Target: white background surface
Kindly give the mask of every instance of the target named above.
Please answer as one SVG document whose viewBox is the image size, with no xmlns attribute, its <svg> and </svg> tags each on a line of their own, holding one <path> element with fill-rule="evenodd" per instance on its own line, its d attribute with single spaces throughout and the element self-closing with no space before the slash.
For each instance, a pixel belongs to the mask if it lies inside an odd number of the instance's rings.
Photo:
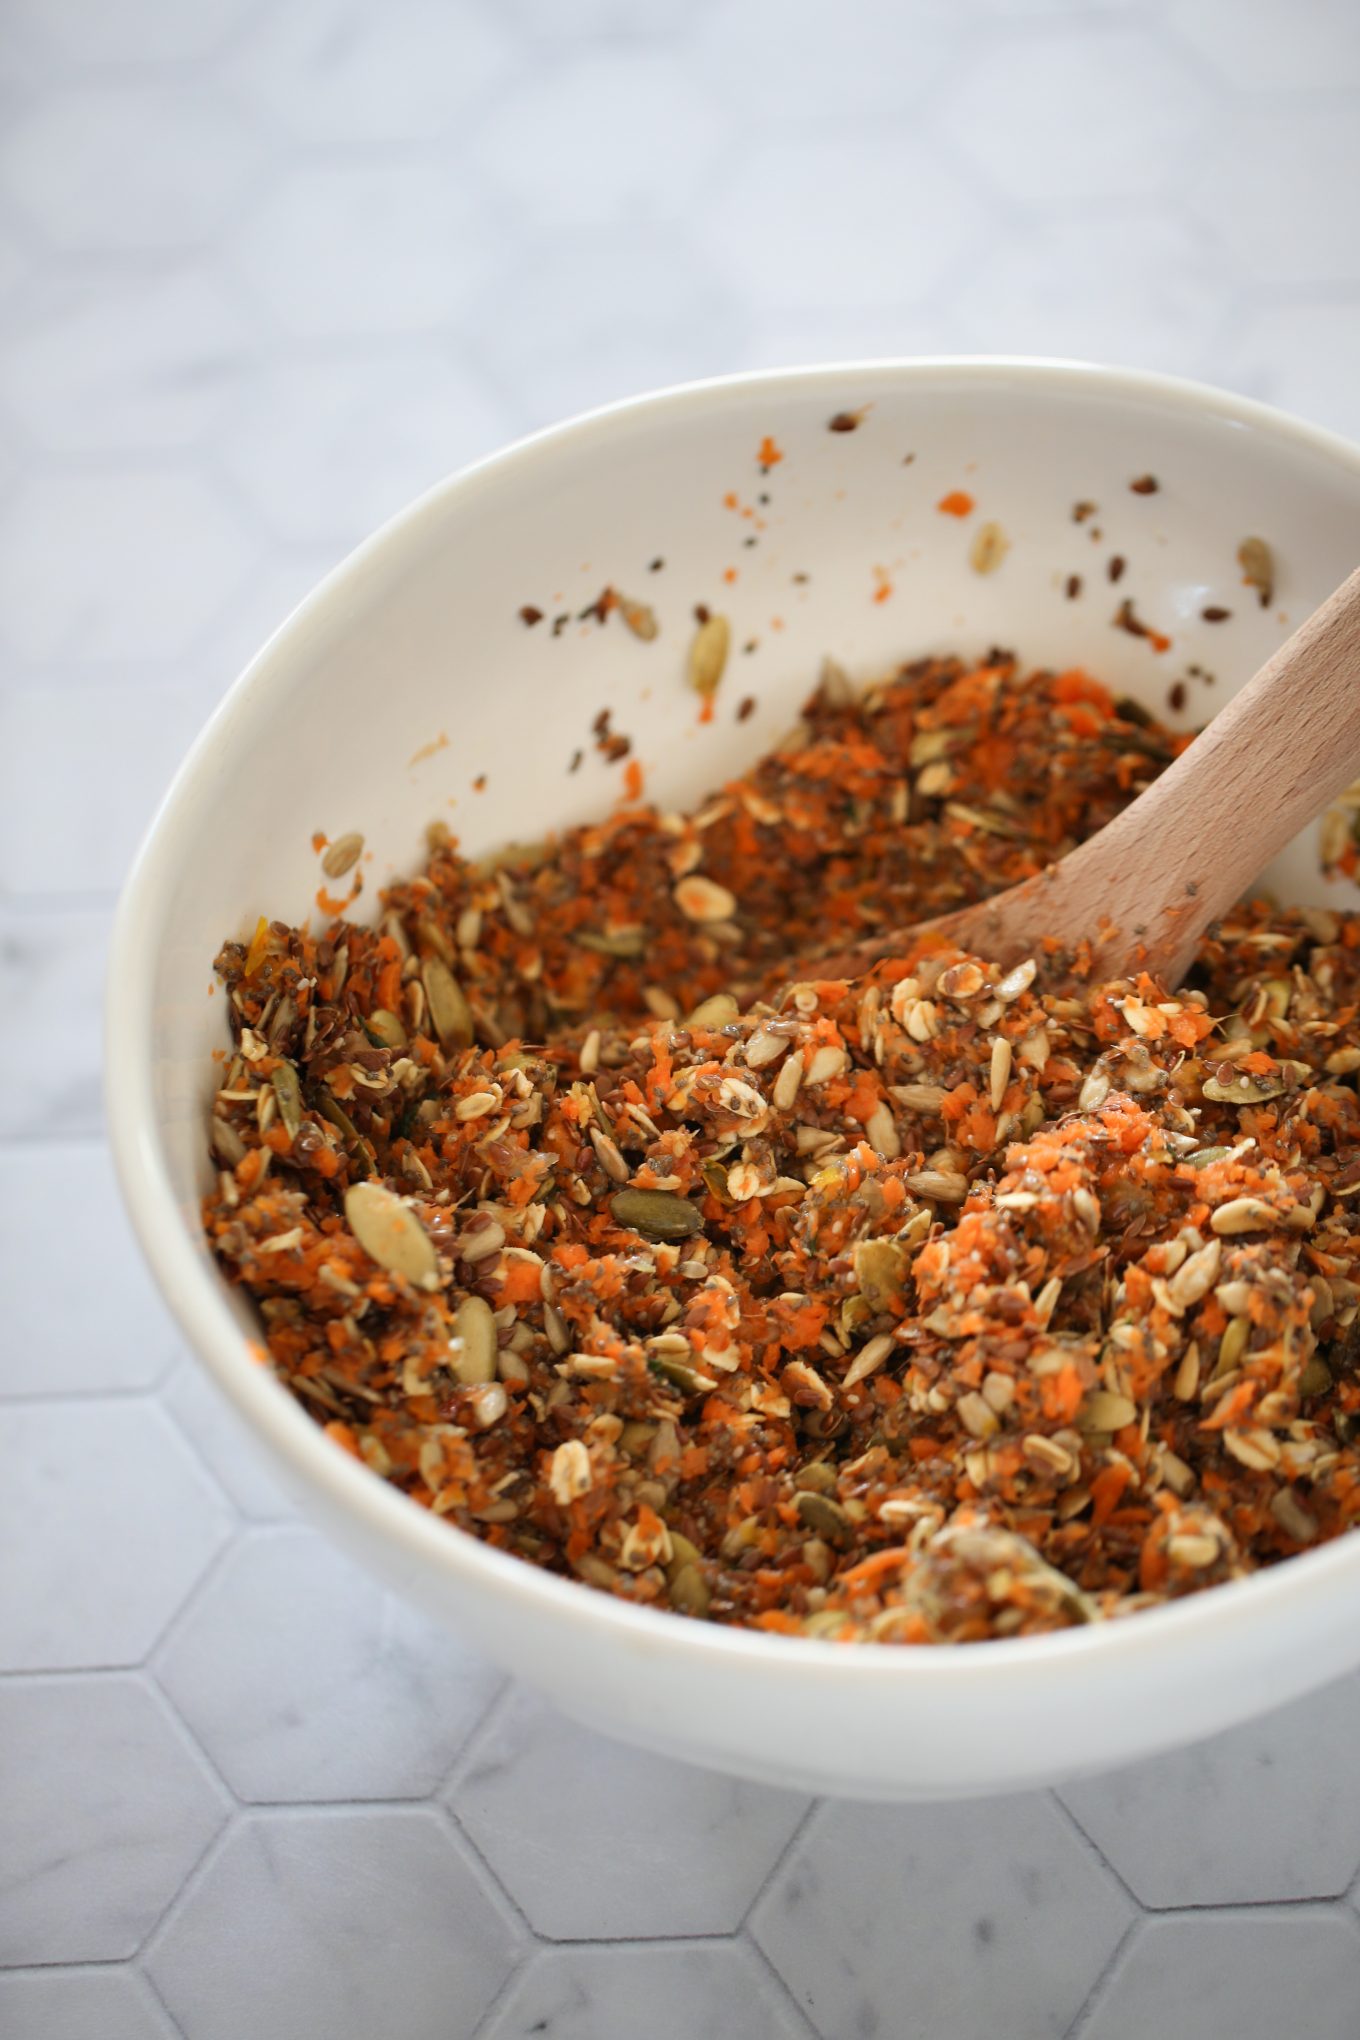
<svg viewBox="0 0 1360 2040">
<path fill-rule="evenodd" d="M 1086 2040 L 1354 2040 L 1360 2029 L 1360 1685 L 1354 1681 L 1218 1743 L 1055 1795 L 929 1809 L 818 1805 L 638 1756 L 577 1731 L 397 1607 L 287 1517 L 150 1292 L 121 1219 L 101 1139 L 98 1007 L 108 912 L 134 843 L 183 748 L 246 655 L 325 567 L 417 489 L 515 433 L 603 399 L 690 375 L 818 357 L 954 349 L 1076 353 L 1211 378 L 1360 434 L 1360 6 L 1338 0 L 427 0 L 4 0 L 0 32 L 0 1957 L 2 2040 L 634 2040 L 1026 2039 L 1078 2033 Z"/>
</svg>

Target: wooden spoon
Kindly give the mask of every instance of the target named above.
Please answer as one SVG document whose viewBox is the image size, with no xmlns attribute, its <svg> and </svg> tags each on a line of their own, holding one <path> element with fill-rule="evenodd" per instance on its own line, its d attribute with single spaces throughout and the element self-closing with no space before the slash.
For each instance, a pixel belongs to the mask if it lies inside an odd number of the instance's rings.
<svg viewBox="0 0 1360 2040">
<path fill-rule="evenodd" d="M 1246 893 L 1268 861 L 1360 773 L 1360 568 L 1323 603 L 1142 794 L 1094 836 L 1046 870 L 988 900 L 870 941 L 814 965 L 818 976 L 856 975 L 896 951 L 919 949 L 923 935 L 1009 967 L 1051 942 L 1070 954 L 1084 938 L 1091 944 L 1094 977 L 1105 980 L 1143 969 L 1172 989 L 1186 972 L 1205 928 Z"/>
</svg>

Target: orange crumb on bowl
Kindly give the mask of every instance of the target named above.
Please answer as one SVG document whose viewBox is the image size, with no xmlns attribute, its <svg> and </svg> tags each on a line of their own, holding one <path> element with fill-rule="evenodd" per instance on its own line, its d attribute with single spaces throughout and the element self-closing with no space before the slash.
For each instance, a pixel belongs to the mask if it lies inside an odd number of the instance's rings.
<svg viewBox="0 0 1360 2040">
<path fill-rule="evenodd" d="M 945 494 L 938 502 L 936 507 L 942 513 L 960 518 L 968 516 L 975 508 L 975 500 L 966 490 L 956 489 Z"/>
</svg>

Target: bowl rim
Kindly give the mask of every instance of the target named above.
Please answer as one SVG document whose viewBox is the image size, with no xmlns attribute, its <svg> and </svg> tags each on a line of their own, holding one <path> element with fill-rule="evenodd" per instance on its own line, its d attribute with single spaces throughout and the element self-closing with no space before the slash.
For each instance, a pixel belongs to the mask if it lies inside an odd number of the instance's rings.
<svg viewBox="0 0 1360 2040">
<path fill-rule="evenodd" d="M 1269 405 L 1186 378 L 1059 357 L 966 354 L 875 358 L 746 371 L 674 385 L 603 405 L 529 434 L 438 482 L 395 514 L 332 568 L 271 633 L 234 681 L 191 746 L 150 821 L 122 887 L 113 922 L 105 984 L 105 1112 L 116 1176 L 141 1249 L 182 1333 L 251 1429 L 262 1433 L 302 1487 L 405 1560 L 409 1575 L 429 1569 L 502 1596 L 520 1617 L 572 1622 L 580 1635 L 697 1668 L 718 1663 L 767 1675 L 794 1671 L 828 1691 L 871 1682 L 912 1683 L 945 1695 L 1006 1671 L 1045 1685 L 1086 1665 L 1112 1669 L 1131 1654 L 1173 1653 L 1189 1638 L 1225 1644 L 1287 1600 L 1296 1615 L 1331 1601 L 1343 1580 L 1360 1581 L 1360 1539 L 1348 1534 L 1254 1574 L 1119 1621 L 1037 1636 L 972 1643 L 967 1649 L 849 1649 L 833 1642 L 704 1623 L 627 1602 L 503 1552 L 435 1516 L 332 1443 L 265 1366 L 228 1307 L 223 1283 L 186 1220 L 157 1137 L 151 1043 L 153 964 L 176 881 L 175 839 L 192 815 L 196 788 L 210 774 L 218 741 L 230 726 L 265 712 L 276 663 L 299 635 L 417 539 L 453 496 L 468 495 L 544 458 L 626 431 L 640 418 L 789 395 L 874 377 L 904 388 L 948 377 L 1027 392 L 1095 393 L 1223 420 L 1332 460 L 1360 480 L 1360 445 Z"/>
</svg>

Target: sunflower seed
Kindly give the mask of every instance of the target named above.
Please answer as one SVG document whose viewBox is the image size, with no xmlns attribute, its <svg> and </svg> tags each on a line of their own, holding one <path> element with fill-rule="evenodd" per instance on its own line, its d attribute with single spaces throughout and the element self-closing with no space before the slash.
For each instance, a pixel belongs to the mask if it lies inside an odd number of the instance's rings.
<svg viewBox="0 0 1360 2040">
<path fill-rule="evenodd" d="M 349 872 L 358 861 L 364 849 L 364 836 L 358 832 L 348 832 L 335 839 L 327 848 L 321 860 L 322 871 L 328 878 L 337 879 Z"/>
<path fill-rule="evenodd" d="M 344 1203 L 346 1219 L 356 1239 L 373 1261 L 388 1271 L 402 1277 L 416 1287 L 427 1291 L 439 1288 L 438 1262 L 434 1244 L 414 1213 L 404 1201 L 378 1183 L 367 1181 L 352 1185 L 346 1192 Z"/>
<path fill-rule="evenodd" d="M 730 640 L 730 628 L 727 617 L 711 613 L 699 627 L 690 647 L 688 666 L 689 685 L 703 697 L 711 697 L 716 691 L 722 679 L 728 655 Z"/>
</svg>

